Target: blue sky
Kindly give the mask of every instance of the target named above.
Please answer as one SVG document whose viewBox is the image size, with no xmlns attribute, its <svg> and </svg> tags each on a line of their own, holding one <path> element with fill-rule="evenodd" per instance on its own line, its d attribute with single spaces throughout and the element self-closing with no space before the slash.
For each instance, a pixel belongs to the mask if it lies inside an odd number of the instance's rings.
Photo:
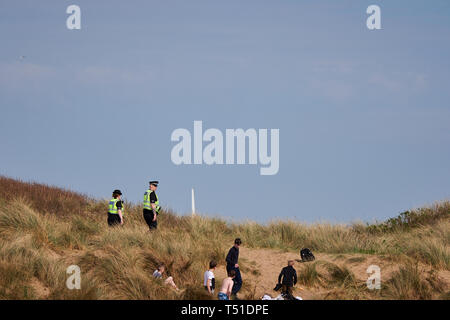
<svg viewBox="0 0 450 320">
<path fill-rule="evenodd" d="M 190 211 L 190 189 L 195 186 L 198 212 L 236 220 L 249 219 L 264 222 L 277 218 L 290 218 L 307 222 L 323 221 L 340 222 L 381 220 L 405 210 L 450 198 L 450 43 L 450 1 L 426 1 L 142 1 L 98 1 L 18 1 L 0 2 L 0 174 L 62 186 L 100 198 L 108 198 L 113 189 L 122 189 L 128 201 L 140 201 L 150 179 L 160 180 L 159 196 L 162 204 L 184 214 Z M 276 176 L 261 176 L 256 165 L 206 166 L 174 165 L 170 159 L 172 130 L 186 128 L 193 132 L 193 120 L 202 120 L 204 128 L 232 129 L 239 128 L 280 128 L 280 170 Z M 382 30 L 369 31 L 366 26 L 366 9 L 371 3 L 381 6 Z M 68 30 L 66 8 L 72 4 L 80 5 L 82 15 L 81 30 Z"/>
</svg>

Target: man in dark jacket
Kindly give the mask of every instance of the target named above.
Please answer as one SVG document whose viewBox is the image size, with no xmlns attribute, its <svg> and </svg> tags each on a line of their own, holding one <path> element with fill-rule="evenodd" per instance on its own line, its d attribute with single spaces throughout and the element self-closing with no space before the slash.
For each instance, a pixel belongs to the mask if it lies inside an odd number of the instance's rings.
<svg viewBox="0 0 450 320">
<path fill-rule="evenodd" d="M 242 243 L 240 238 L 236 238 L 234 244 L 234 245 L 229 251 L 226 258 L 227 265 L 226 266 L 227 272 L 231 272 L 229 271 L 233 270 L 235 271 L 235 276 L 233 279 L 234 285 L 233 283 L 232 294 L 233 299 L 237 299 L 237 292 L 241 289 L 242 285 L 242 280 L 240 272 L 238 263 L 239 253 L 239 248 L 241 244 Z"/>
<path fill-rule="evenodd" d="M 288 261 L 288 266 L 284 267 L 281 271 L 278 278 L 278 283 L 282 285 L 282 293 L 292 296 L 292 290 L 293 286 L 295 286 L 297 282 L 297 274 L 295 269 L 293 267 L 294 263 L 293 259 Z"/>
</svg>

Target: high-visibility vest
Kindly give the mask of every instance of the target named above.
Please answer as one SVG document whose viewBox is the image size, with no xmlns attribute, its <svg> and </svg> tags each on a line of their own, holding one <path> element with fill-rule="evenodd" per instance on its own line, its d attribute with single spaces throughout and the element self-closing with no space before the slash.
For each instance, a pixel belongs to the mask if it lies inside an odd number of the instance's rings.
<svg viewBox="0 0 450 320">
<path fill-rule="evenodd" d="M 150 200 L 150 196 L 153 191 L 149 189 L 145 192 L 144 196 L 143 207 L 143 208 L 148 210 L 152 210 L 152 208 Z M 156 212 L 158 213 L 160 209 L 158 196 L 156 195 L 158 194 L 154 193 L 157 199 L 155 203 L 156 207 Z"/>
<path fill-rule="evenodd" d="M 109 206 L 108 213 L 113 214 L 118 214 L 117 202 L 121 200 L 118 199 L 111 199 L 109 202 Z M 124 209 L 123 202 L 122 203 L 122 209 L 121 207 L 122 213 L 124 213 Z"/>
</svg>

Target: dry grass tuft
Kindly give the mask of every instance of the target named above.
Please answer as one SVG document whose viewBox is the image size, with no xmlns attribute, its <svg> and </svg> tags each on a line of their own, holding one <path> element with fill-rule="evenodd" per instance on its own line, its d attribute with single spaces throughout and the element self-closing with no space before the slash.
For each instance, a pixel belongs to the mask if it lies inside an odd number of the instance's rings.
<svg viewBox="0 0 450 320">
<path fill-rule="evenodd" d="M 431 299 L 434 292 L 442 293 L 445 286 L 441 279 L 436 275 L 434 271 L 428 272 L 421 270 L 417 264 L 407 264 L 399 269 L 398 272 L 394 273 L 389 281 L 388 281 L 384 290 L 386 296 L 390 298 L 406 300 L 417 299 Z"/>
</svg>

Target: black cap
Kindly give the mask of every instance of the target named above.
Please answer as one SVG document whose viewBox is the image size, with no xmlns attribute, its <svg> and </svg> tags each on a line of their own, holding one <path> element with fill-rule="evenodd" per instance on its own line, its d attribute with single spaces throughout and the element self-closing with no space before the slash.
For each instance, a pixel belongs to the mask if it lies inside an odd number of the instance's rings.
<svg viewBox="0 0 450 320">
<path fill-rule="evenodd" d="M 113 191 L 113 194 L 120 195 L 122 195 L 121 191 L 117 189 Z"/>
<path fill-rule="evenodd" d="M 159 182 L 160 181 L 150 181 L 149 184 L 156 186 L 158 186 Z"/>
</svg>

